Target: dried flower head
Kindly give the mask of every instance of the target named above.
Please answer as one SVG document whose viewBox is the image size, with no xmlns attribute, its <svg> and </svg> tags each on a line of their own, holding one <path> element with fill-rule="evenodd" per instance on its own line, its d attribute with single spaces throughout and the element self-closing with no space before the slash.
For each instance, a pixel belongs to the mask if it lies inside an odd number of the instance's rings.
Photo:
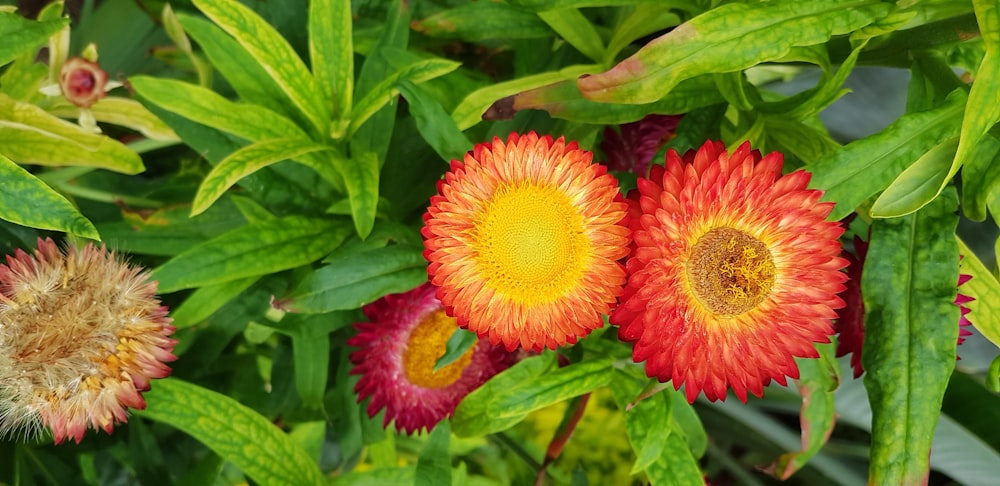
<svg viewBox="0 0 1000 486">
<path fill-rule="evenodd" d="M 89 108 L 96 102 L 105 97 L 108 83 L 108 73 L 102 69 L 97 62 L 93 62 L 81 57 L 74 57 L 67 60 L 60 71 L 59 84 L 62 93 L 69 102 L 81 108 Z"/>
<path fill-rule="evenodd" d="M 102 429 L 110 433 L 115 424 L 127 422 L 126 407 L 141 409 L 146 406 L 140 392 L 149 389 L 151 379 L 167 377 L 171 369 L 163 363 L 176 359 L 171 353 L 176 341 L 167 337 L 174 331 L 166 307 L 160 305 L 156 292 L 157 285 L 142 268 L 128 265 L 107 249 L 89 244 L 81 249 L 71 246 L 64 253 L 51 239 L 39 240 L 34 256 L 19 250 L 0 267 L 0 435 L 35 435 L 44 427 L 50 428 L 57 445 L 69 437 L 79 443 L 87 428 Z"/>
</svg>

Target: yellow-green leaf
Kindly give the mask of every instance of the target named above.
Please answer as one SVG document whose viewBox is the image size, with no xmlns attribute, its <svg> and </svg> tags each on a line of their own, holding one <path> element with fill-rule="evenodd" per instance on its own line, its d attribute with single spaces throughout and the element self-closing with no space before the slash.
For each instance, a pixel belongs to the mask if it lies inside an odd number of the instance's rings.
<svg viewBox="0 0 1000 486">
<path fill-rule="evenodd" d="M 918 210 L 937 196 L 939 188 L 948 175 L 949 168 L 958 144 L 958 138 L 944 141 L 933 148 L 922 156 L 896 178 L 874 203 L 870 211 L 872 217 L 880 218 L 895 217 L 906 215 Z"/>
<path fill-rule="evenodd" d="M 67 200 L 39 179 L 5 157 L 0 156 L 0 195 L 0 218 L 17 224 L 34 228 L 61 231 L 92 239 L 100 239 L 98 232 L 92 223 L 85 217 Z"/>
</svg>

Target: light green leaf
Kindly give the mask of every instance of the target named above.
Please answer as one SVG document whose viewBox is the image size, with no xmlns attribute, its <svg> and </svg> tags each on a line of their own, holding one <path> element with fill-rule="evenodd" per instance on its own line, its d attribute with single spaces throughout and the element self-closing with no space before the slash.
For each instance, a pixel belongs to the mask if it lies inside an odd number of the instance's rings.
<svg viewBox="0 0 1000 486">
<path fill-rule="evenodd" d="M 959 142 L 957 138 L 943 141 L 926 153 L 900 174 L 878 198 L 874 203 L 870 211 L 871 217 L 882 218 L 903 216 L 919 210 L 937 196 L 940 185 L 948 175 L 948 170 Z"/>
<path fill-rule="evenodd" d="M 539 12 L 537 15 L 567 42 L 580 52 L 596 62 L 602 62 L 605 56 L 604 47 L 599 33 L 587 18 L 575 8 L 558 8 Z"/>
<path fill-rule="evenodd" d="M 452 484 L 451 464 L 449 448 L 450 436 L 450 424 L 448 420 L 443 420 L 434 427 L 418 458 L 413 486 L 448 486 Z"/>
<path fill-rule="evenodd" d="M 531 412 L 564 400 L 587 393 L 610 383 L 614 375 L 611 359 L 596 359 L 573 364 L 563 367 L 556 367 L 554 353 L 546 353 L 541 356 L 528 358 L 496 376 L 468 395 L 459 405 L 452 420 L 452 426 L 455 434 L 464 437 L 487 434 L 505 430 L 521 421 Z"/>
<path fill-rule="evenodd" d="M 3 41 L 0 45 L 0 66 L 5 65 L 27 51 L 35 50 L 47 42 L 48 38 L 70 23 L 68 18 L 59 18 L 40 22 L 28 19 L 16 13 L 0 11 L 0 37 Z"/>
<path fill-rule="evenodd" d="M 813 174 L 810 187 L 826 191 L 823 200 L 837 202 L 830 216 L 830 220 L 839 220 L 852 212 L 867 199 L 885 188 L 907 167 L 928 151 L 942 142 L 958 135 L 962 111 L 965 107 L 965 97 L 961 91 L 954 91 L 944 105 L 932 110 L 904 115 L 879 133 L 851 143 L 805 168 Z"/>
<path fill-rule="evenodd" d="M 423 89 L 409 81 L 403 81 L 397 86 L 406 101 L 411 114 L 416 121 L 417 128 L 423 138 L 444 161 L 461 160 L 466 152 L 472 149 L 473 145 L 439 103 Z"/>
<path fill-rule="evenodd" d="M 90 110 L 97 121 L 129 128 L 138 131 L 148 138 L 160 141 L 179 141 L 178 136 L 166 125 L 136 100 L 118 97 L 106 97 L 91 106 Z M 64 118 L 74 118 L 79 116 L 79 108 L 64 100 L 60 100 L 47 107 L 47 111 L 53 115 Z"/>
<path fill-rule="evenodd" d="M 203 212 L 239 180 L 263 168 L 286 159 L 295 159 L 306 153 L 329 150 L 328 146 L 315 144 L 307 140 L 295 138 L 280 138 L 253 143 L 234 152 L 218 163 L 209 173 L 202 182 L 192 204 L 191 216 L 195 216 Z"/>
<path fill-rule="evenodd" d="M 8 65 L 0 76 L 0 91 L 12 98 L 19 101 L 31 101 L 35 98 L 42 96 L 39 90 L 46 80 L 48 71 L 44 64 L 36 62 L 36 53 L 32 51 L 27 51 Z"/>
<path fill-rule="evenodd" d="M 199 56 L 194 52 L 190 41 L 177 17 L 169 3 L 165 3 L 161 15 L 161 20 L 164 30 L 180 51 L 182 51 L 194 67 L 198 75 L 199 85 L 207 87 L 211 86 L 212 78 L 212 66 L 207 63 Z"/>
<path fill-rule="evenodd" d="M 310 60 L 314 77 L 326 100 L 332 104 L 332 118 L 336 120 L 348 117 L 352 109 L 352 103 L 354 75 L 354 52 L 353 47 L 351 2 L 347 0 L 314 0 L 309 2 L 309 38 Z"/>
<path fill-rule="evenodd" d="M 132 412 L 139 416 L 175 427 L 192 436 L 220 456 L 234 464 L 258 484 L 304 484 L 314 485 L 323 483 L 323 476 L 318 467 L 306 451 L 265 417 L 227 396 L 175 378 L 156 381 L 144 396 L 148 407 L 144 410 Z"/>
<path fill-rule="evenodd" d="M 376 215 L 379 196 L 379 184 L 380 164 L 375 153 L 369 152 L 355 154 L 351 160 L 335 154 L 331 156 L 334 166 L 345 182 L 350 204 L 352 215 L 358 235 L 363 238 L 367 237 L 373 228 Z"/>
<path fill-rule="evenodd" d="M 36 177 L 0 154 L 0 178 L 3 182 L 0 186 L 0 218 L 13 223 L 34 228 L 61 231 L 92 239 L 100 240 L 100 236 L 92 223 L 85 217 L 67 200 Z"/>
<path fill-rule="evenodd" d="M 295 51 L 281 35 L 254 12 L 236 0 L 192 0 L 196 7 L 239 42 L 278 85 L 288 99 L 310 123 L 315 135 L 325 137 L 329 131 L 330 117 L 330 106 L 323 102 L 323 96 L 313 77 Z"/>
<path fill-rule="evenodd" d="M 861 284 L 866 312 L 865 345 L 861 360 L 866 371 L 864 382 L 869 394 L 872 410 L 872 439 L 869 481 L 874 484 L 916 484 L 927 479 L 931 443 L 948 380 L 955 366 L 959 311 L 954 302 L 958 275 L 959 251 L 954 234 L 957 224 L 957 196 L 952 188 L 920 210 L 904 217 L 874 220 L 871 227 L 871 238 Z"/>
<path fill-rule="evenodd" d="M 179 329 L 193 326 L 203 321 L 256 282 L 260 276 L 254 276 L 201 287 L 192 292 L 179 306 L 171 310 L 172 325 Z"/>
<path fill-rule="evenodd" d="M 153 272 L 153 278 L 160 282 L 160 292 L 166 293 L 276 272 L 293 268 L 313 262 L 336 248 L 343 240 L 330 237 L 343 222 L 333 219 L 323 219 L 298 216 L 289 216 L 255 223 L 224 233 L 213 239 L 197 245 L 167 261 Z"/>
<path fill-rule="evenodd" d="M 362 99 L 358 101 L 352 113 L 348 136 L 352 135 L 373 115 L 392 100 L 399 92 L 397 84 L 404 80 L 418 83 L 444 75 L 458 68 L 461 63 L 443 59 L 424 59 L 416 61 L 390 73 L 380 82 L 371 89 Z"/>
<path fill-rule="evenodd" d="M 355 309 L 372 302 L 385 295 L 411 290 L 427 279 L 426 266 L 421 247 L 406 245 L 393 245 L 352 254 L 350 258 L 340 259 L 306 276 L 288 298 L 287 307 L 295 312 L 308 313 L 322 313 L 337 310 Z"/>
<path fill-rule="evenodd" d="M 977 300 L 963 304 L 971 310 L 968 318 L 976 329 L 996 346 L 1000 348 L 1000 284 L 994 274 L 982 262 L 979 257 L 959 238 L 959 249 L 962 259 L 960 266 L 960 273 L 973 276 L 957 290 L 961 293 L 973 297 Z"/>
<path fill-rule="evenodd" d="M 465 130 L 480 122 L 484 113 L 498 100 L 519 93 L 562 81 L 573 79 L 579 76 L 593 72 L 600 68 L 596 65 L 577 65 L 567 67 L 560 70 L 526 76 L 480 88 L 467 95 L 453 111 L 451 116 L 461 130 Z"/>
<path fill-rule="evenodd" d="M 0 153 L 21 164 L 35 164 L 51 166 L 79 166 L 96 167 L 128 174 L 136 174 L 144 170 L 141 158 L 126 146 L 106 136 L 89 132 L 77 125 L 60 119 L 47 113 L 35 105 L 14 100 L 0 93 Z"/>
<path fill-rule="evenodd" d="M 552 32 L 548 26 L 534 14 L 517 9 L 505 3 L 495 2 L 468 2 L 443 11 L 435 15 L 413 23 L 413 29 L 431 37 L 461 39 L 468 42 L 474 42 L 491 39 L 519 39 L 540 38 L 550 36 Z"/>
<path fill-rule="evenodd" d="M 638 52 L 607 72 L 580 79 L 578 85 L 584 96 L 593 101 L 642 104 L 654 102 L 670 92 L 681 81 L 702 74 L 738 71 L 760 63 L 779 59 L 798 46 L 807 46 L 826 42 L 831 36 L 845 34 L 869 24 L 888 13 L 889 4 L 868 0 L 833 0 L 802 2 L 797 0 L 784 0 L 758 4 L 729 3 L 713 9 L 686 22 L 645 46 Z"/>
</svg>

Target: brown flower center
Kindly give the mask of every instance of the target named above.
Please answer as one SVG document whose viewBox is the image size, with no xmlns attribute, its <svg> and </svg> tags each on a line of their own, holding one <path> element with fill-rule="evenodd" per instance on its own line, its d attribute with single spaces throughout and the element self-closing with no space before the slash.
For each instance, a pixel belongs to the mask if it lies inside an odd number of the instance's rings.
<svg viewBox="0 0 1000 486">
<path fill-rule="evenodd" d="M 770 252 L 763 242 L 743 232 L 730 228 L 714 228 L 701 237 L 692 248 L 691 255 L 686 265 L 687 276 L 699 301 L 710 311 L 725 316 L 738 315 L 754 308 L 768 296 L 775 281 L 775 266 Z"/>
<path fill-rule="evenodd" d="M 475 347 L 475 344 L 458 359 L 444 367 L 435 371 L 434 368 L 439 358 L 444 355 L 447 343 L 457 327 L 455 319 L 446 315 L 445 310 L 438 310 L 429 314 L 413 329 L 403 354 L 403 366 L 407 378 L 411 383 L 424 388 L 441 388 L 449 386 L 460 378 L 466 367 L 470 364 Z"/>
</svg>

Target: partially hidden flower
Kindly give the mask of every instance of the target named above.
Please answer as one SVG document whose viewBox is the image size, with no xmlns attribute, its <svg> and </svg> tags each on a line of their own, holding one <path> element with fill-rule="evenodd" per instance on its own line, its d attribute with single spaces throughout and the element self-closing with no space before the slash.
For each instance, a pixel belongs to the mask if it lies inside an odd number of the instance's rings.
<svg viewBox="0 0 1000 486">
<path fill-rule="evenodd" d="M 96 120 L 90 108 L 96 103 L 105 97 L 107 92 L 123 85 L 117 81 L 109 81 L 107 72 L 102 69 L 97 62 L 96 47 L 92 44 L 86 49 L 83 57 L 71 57 L 61 67 L 58 83 L 45 86 L 40 91 L 49 96 L 57 96 L 61 95 L 70 103 L 79 108 L 80 112 L 78 121 L 81 127 L 95 133 L 101 133 Z"/>
<path fill-rule="evenodd" d="M 69 246 L 64 253 L 51 239 L 40 240 L 33 256 L 19 250 L 0 267 L 0 435 L 34 435 L 43 427 L 50 428 L 56 444 L 69 438 L 79 443 L 88 428 L 101 429 L 110 434 L 115 424 L 127 422 L 127 408 L 144 409 L 146 404 L 140 393 L 149 389 L 151 380 L 168 376 L 171 370 L 165 363 L 175 359 L 171 352 L 176 342 L 168 337 L 175 329 L 156 295 L 156 284 L 142 268 L 126 264 L 105 248 L 89 244 L 82 248 Z"/>
<path fill-rule="evenodd" d="M 858 378 L 865 372 L 861 360 L 866 328 L 864 304 L 861 289 L 861 280 L 869 243 L 855 236 L 854 245 L 856 256 L 844 250 L 842 256 L 850 262 L 847 271 L 849 278 L 841 295 L 846 304 L 844 308 L 838 309 L 835 330 L 838 334 L 837 358 L 849 354 L 854 377 Z M 956 291 L 954 302 L 960 309 L 960 317 L 958 323 L 957 345 L 961 345 L 972 332 L 966 328 L 972 324 L 967 317 L 971 310 L 966 304 L 976 299 Z M 972 278 L 969 274 L 960 274 L 957 284 L 958 288 Z"/>
<path fill-rule="evenodd" d="M 602 141 L 600 147 L 607 160 L 606 164 L 609 170 L 625 172 L 630 171 L 641 176 L 647 175 L 652 158 L 663 146 L 674 137 L 678 124 L 684 115 L 663 115 L 653 114 L 645 117 L 638 121 L 620 125 L 617 130 L 612 125 L 604 129 Z"/>
<path fill-rule="evenodd" d="M 628 198 L 633 207 L 633 250 L 626 263 L 629 279 L 618 307 L 611 313 L 611 323 L 620 326 L 618 337 L 633 344 L 633 360 L 645 363 L 646 373 L 662 381 L 671 380 L 677 390 L 683 385 L 688 400 L 693 402 L 702 391 L 709 400 L 724 400 L 730 387 L 741 401 L 746 401 L 748 392 L 760 397 L 771 380 L 786 385 L 786 377 L 799 377 L 795 357 L 818 357 L 814 343 L 829 342 L 835 310 L 844 304 L 837 295 L 844 287 L 846 261 L 840 257 L 841 224 L 825 220 L 834 203 L 820 203 L 821 191 L 807 189 L 810 173 L 798 171 L 782 176 L 783 157 L 779 152 L 763 157 L 746 142 L 729 155 L 721 142 L 709 142 L 682 157 L 672 150 L 667 153 L 665 166 L 653 166 L 649 178 L 639 178 L 637 191 Z"/>
<path fill-rule="evenodd" d="M 530 351 L 570 344 L 603 325 L 602 315 L 610 312 L 625 281 L 625 272 L 618 260 L 626 256 L 629 234 L 625 221 L 627 208 L 618 191 L 617 182 L 602 165 L 591 163 L 592 154 L 572 143 L 531 132 L 525 135 L 511 134 L 506 142 L 496 137 L 492 142 L 479 144 L 460 161 L 453 161 L 450 170 L 438 185 L 438 195 L 432 197 L 422 230 L 430 278 L 439 289 L 437 295 L 460 325 L 511 350 L 520 347 Z"/>
<path fill-rule="evenodd" d="M 388 295 L 362 309 L 370 321 L 355 324 L 358 334 L 346 342 L 357 349 L 349 356 L 354 366 L 350 373 L 361 376 L 355 387 L 359 401 L 371 398 L 367 410 L 372 418 L 385 408 L 384 427 L 394 420 L 396 429 L 410 433 L 423 429 L 430 430 L 440 421 L 452 415 L 461 400 L 496 374 L 512 364 L 514 355 L 483 340 L 479 340 L 454 362 L 435 370 L 437 360 L 445 354 L 447 342 L 458 327 L 454 318 L 448 316 L 430 284 L 425 284 L 407 293 Z"/>
</svg>

